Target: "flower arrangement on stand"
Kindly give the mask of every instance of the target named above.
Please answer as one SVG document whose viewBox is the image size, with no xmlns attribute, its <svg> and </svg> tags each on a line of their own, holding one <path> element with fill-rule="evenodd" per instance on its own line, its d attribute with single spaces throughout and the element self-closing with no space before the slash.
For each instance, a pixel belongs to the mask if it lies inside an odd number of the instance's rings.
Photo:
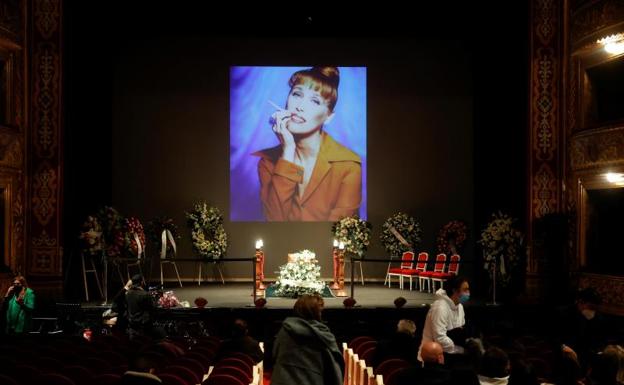
<svg viewBox="0 0 624 385">
<path fill-rule="evenodd" d="M 96 216 L 88 216 L 82 226 L 82 230 L 79 237 L 82 243 L 81 248 L 84 253 L 90 255 L 98 255 L 104 250 L 104 243 L 102 227 Z"/>
<path fill-rule="evenodd" d="M 337 240 L 343 242 L 347 253 L 351 253 L 361 257 L 363 256 L 370 242 L 372 227 L 371 223 L 360 218 L 360 217 L 358 215 L 343 218 L 332 225 L 332 233 Z"/>
<path fill-rule="evenodd" d="M 110 258 L 117 258 L 121 256 L 124 243 L 123 230 L 124 220 L 117 210 L 110 206 L 106 206 L 99 210 L 96 216 L 102 228 L 106 256 Z"/>
<path fill-rule="evenodd" d="M 142 224 L 137 218 L 133 217 L 129 217 L 124 220 L 123 233 L 122 231 L 123 239 L 123 248 L 124 254 L 134 256 L 139 256 L 139 250 L 144 251 L 145 249 L 145 235 Z M 137 244 L 137 238 L 140 244 L 141 245 Z"/>
<path fill-rule="evenodd" d="M 188 224 L 191 230 L 191 237 L 194 250 L 201 256 L 208 259 L 217 259 L 225 256 L 227 248 L 227 235 L 223 226 L 223 218 L 218 208 L 214 207 L 210 207 L 204 202 L 195 205 L 192 211 L 186 213 Z"/>
<path fill-rule="evenodd" d="M 163 294 L 159 299 L 158 301 L 158 305 L 163 308 L 167 309 L 173 307 L 180 306 L 180 302 L 176 296 L 175 295 L 173 291 L 167 291 L 163 293 Z"/>
<path fill-rule="evenodd" d="M 414 250 L 417 245 L 421 243 L 422 229 L 418 221 L 414 218 L 402 212 L 398 212 L 388 218 L 384 223 L 380 239 L 389 256 L 401 256 L 406 251 Z M 395 232 L 406 241 L 407 245 L 403 243 L 395 233 Z"/>
<path fill-rule="evenodd" d="M 457 254 L 462 250 L 467 238 L 467 233 L 468 229 L 466 224 L 462 221 L 456 220 L 452 220 L 446 224 L 439 230 L 436 242 L 438 253 L 443 253 L 449 255 Z"/>
<path fill-rule="evenodd" d="M 178 228 L 175 224 L 173 219 L 165 216 L 155 218 L 147 224 L 147 234 L 149 239 L 155 250 L 160 250 L 162 239 L 162 232 L 168 230 L 176 244 L 181 238 Z M 168 255 L 173 252 L 173 246 L 168 236 L 166 238 L 166 254 Z"/>
<path fill-rule="evenodd" d="M 320 267 L 314 253 L 308 250 L 304 250 L 290 255 L 291 259 L 288 263 L 279 267 L 279 276 L 276 282 L 276 287 L 275 294 L 279 296 L 295 298 L 304 294 L 321 294 L 325 288 L 325 283 L 320 280 Z"/>
<path fill-rule="evenodd" d="M 502 287 L 509 286 L 512 278 L 512 272 L 516 269 L 519 264 L 521 255 L 523 254 L 523 236 L 521 232 L 513 227 L 515 220 L 508 215 L 499 212 L 493 214 L 485 229 L 481 233 L 481 237 L 478 243 L 483 247 L 484 267 L 491 275 L 496 274 L 496 280 Z"/>
</svg>

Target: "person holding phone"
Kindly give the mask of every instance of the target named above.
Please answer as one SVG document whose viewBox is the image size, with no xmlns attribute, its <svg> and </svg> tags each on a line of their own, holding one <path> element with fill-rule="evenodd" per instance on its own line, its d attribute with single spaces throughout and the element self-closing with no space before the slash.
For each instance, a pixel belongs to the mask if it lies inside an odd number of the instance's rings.
<svg viewBox="0 0 624 385">
<path fill-rule="evenodd" d="M 31 330 L 32 320 L 32 314 L 35 304 L 35 295 L 32 289 L 29 288 L 26 279 L 22 276 L 16 276 L 13 281 L 13 285 L 9 287 L 5 295 L 4 300 L 6 311 L 6 334 L 13 335 L 26 333 Z"/>
</svg>

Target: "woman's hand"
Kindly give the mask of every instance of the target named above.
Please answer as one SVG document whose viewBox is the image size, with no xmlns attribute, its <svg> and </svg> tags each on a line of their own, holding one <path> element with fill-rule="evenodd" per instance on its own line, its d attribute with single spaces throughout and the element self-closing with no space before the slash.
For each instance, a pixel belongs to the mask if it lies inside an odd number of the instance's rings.
<svg viewBox="0 0 624 385">
<path fill-rule="evenodd" d="M 282 158 L 290 162 L 294 162 L 295 151 L 296 147 L 293 135 L 289 130 L 287 126 L 290 120 L 292 114 L 284 110 L 275 112 L 272 116 L 272 123 L 273 121 L 272 129 L 280 141 L 282 148 Z"/>
<path fill-rule="evenodd" d="M 14 286 L 10 286 L 8 289 L 6 295 L 5 293 L 5 298 L 8 297 L 13 294 L 14 288 Z"/>
</svg>

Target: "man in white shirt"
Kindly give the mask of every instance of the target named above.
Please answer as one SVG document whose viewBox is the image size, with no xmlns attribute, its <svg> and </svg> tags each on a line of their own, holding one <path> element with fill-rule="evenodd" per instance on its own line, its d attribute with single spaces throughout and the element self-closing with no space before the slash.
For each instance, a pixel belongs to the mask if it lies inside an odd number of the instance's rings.
<svg viewBox="0 0 624 385">
<path fill-rule="evenodd" d="M 448 335 L 449 332 L 454 333 L 462 330 L 465 323 L 465 316 L 462 304 L 468 301 L 470 297 L 470 291 L 469 284 L 466 278 L 456 276 L 449 279 L 446 283 L 447 291 L 440 289 L 436 292 L 436 299 L 430 308 L 427 314 L 422 337 L 421 349 L 423 344 L 427 342 L 438 342 L 442 347 L 444 353 L 451 354 L 457 354 L 465 352 L 463 347 L 456 345 L 454 341 Z"/>
</svg>

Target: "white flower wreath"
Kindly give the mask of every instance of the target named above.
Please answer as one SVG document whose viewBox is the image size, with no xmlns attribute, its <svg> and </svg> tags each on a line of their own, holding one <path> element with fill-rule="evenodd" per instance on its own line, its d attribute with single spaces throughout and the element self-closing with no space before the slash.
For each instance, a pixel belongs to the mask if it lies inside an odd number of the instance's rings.
<svg viewBox="0 0 624 385">
<path fill-rule="evenodd" d="M 227 235 L 223 226 L 223 218 L 218 208 L 214 207 L 210 207 L 204 202 L 195 204 L 192 211 L 186 213 L 188 224 L 191 230 L 191 237 L 194 250 L 201 256 L 210 259 L 216 259 L 224 256 L 227 248 Z"/>
</svg>

